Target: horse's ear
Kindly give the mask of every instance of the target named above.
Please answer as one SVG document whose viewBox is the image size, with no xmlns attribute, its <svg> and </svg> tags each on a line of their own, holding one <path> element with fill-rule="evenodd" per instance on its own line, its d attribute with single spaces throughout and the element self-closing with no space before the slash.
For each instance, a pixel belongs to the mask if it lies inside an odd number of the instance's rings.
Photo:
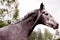
<svg viewBox="0 0 60 40">
<path fill-rule="evenodd" d="M 44 8 L 44 4 L 42 2 L 40 6 L 40 10 L 41 12 Z"/>
</svg>

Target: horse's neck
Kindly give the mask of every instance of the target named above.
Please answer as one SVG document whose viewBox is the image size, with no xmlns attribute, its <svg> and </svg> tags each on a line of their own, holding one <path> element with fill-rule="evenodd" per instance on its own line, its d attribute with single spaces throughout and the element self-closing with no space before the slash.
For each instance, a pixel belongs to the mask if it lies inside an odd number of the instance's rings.
<svg viewBox="0 0 60 40">
<path fill-rule="evenodd" d="M 32 15 L 23 21 L 22 22 L 22 26 L 23 30 L 27 32 L 29 34 L 26 36 L 29 36 L 33 30 L 35 26 L 32 25 L 35 23 L 35 22 L 37 18 L 37 14 L 34 14 Z"/>
</svg>

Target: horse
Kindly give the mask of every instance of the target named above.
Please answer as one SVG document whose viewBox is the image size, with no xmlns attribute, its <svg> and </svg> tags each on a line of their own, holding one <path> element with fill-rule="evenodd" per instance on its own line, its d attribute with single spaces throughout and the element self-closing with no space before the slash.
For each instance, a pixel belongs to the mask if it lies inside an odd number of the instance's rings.
<svg viewBox="0 0 60 40">
<path fill-rule="evenodd" d="M 54 29 L 58 29 L 58 25 L 59 25 L 54 19 L 51 15 L 52 14 L 50 14 L 46 11 L 43 3 L 42 2 L 39 9 L 36 9 L 31 12 L 30 12 L 25 16 L 24 17 L 22 20 L 17 22 L 13 24 L 8 25 L 4 27 L 0 28 L 0 40 L 28 40 L 28 38 L 32 32 L 36 25 L 41 24 L 45 25 Z"/>
</svg>

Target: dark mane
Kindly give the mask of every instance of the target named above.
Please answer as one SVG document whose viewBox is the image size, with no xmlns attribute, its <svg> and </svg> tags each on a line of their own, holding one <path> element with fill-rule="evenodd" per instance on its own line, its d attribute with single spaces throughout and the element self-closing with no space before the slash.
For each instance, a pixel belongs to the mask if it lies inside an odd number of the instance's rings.
<svg viewBox="0 0 60 40">
<path fill-rule="evenodd" d="M 37 9 L 32 12 L 30 12 L 25 16 L 24 17 L 22 20 L 22 21 L 26 19 L 32 15 L 38 12 L 40 9 Z"/>
</svg>

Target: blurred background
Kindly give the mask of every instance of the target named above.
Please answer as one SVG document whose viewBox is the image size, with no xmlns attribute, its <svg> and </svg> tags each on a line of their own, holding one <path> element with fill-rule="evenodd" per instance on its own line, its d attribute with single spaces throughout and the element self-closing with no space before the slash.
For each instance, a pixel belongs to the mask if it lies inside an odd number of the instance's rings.
<svg viewBox="0 0 60 40">
<path fill-rule="evenodd" d="M 39 8 L 41 3 L 42 3 L 42 1 L 45 6 L 46 11 L 53 16 L 56 21 L 60 24 L 60 19 L 59 21 L 60 17 L 60 0 L 0 0 L 0 27 L 3 27 L 10 24 L 13 24 L 18 21 L 22 19 L 22 17 L 23 19 L 25 15 L 29 13 L 27 12 L 30 12 L 34 10 Z M 41 24 L 37 25 L 31 35 L 28 40 L 60 40 L 60 26 L 59 24 L 59 29 L 54 30 L 54 29 L 51 28 Z"/>
</svg>

